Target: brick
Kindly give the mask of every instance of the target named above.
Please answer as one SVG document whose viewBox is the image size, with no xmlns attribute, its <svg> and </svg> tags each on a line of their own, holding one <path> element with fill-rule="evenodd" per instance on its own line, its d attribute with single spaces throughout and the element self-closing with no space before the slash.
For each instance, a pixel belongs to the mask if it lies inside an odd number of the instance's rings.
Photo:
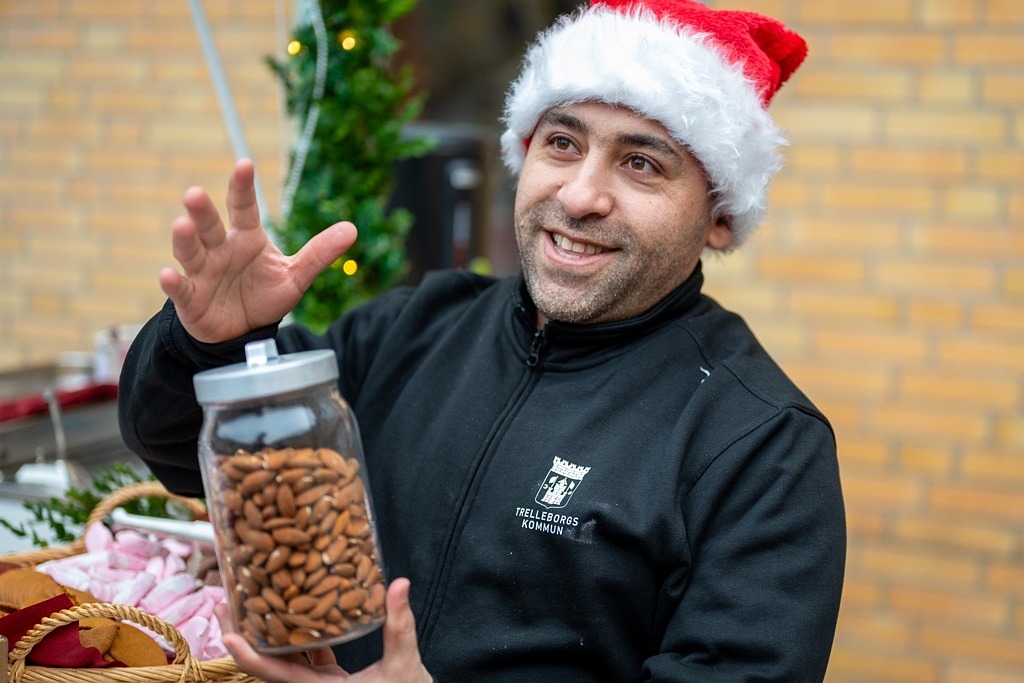
<svg viewBox="0 0 1024 683">
<path fill-rule="evenodd" d="M 1001 142 L 1005 140 L 1008 134 L 1008 128 L 1002 115 L 980 111 L 972 112 L 951 112 L 920 110 L 914 111 L 901 110 L 889 112 L 883 124 L 884 131 L 887 139 L 904 143 L 909 141 L 928 142 L 946 146 L 953 144 L 962 145 Z"/>
<path fill-rule="evenodd" d="M 66 0 L 34 0 L 33 2 L 23 3 L 5 3 L 4 10 L 5 15 L 15 19 L 30 20 L 55 19 L 60 17 Z"/>
<path fill-rule="evenodd" d="M 982 294 L 994 291 L 996 282 L 994 273 L 989 265 L 964 265 L 955 263 L 931 262 L 888 261 L 878 264 L 875 275 L 878 285 L 897 290 L 933 295 L 939 292 L 972 292 Z"/>
<path fill-rule="evenodd" d="M 150 132 L 150 141 L 160 149 L 171 149 L 177 151 L 197 149 L 198 150 L 223 149 L 226 153 L 230 148 L 227 132 L 220 126 L 209 126 L 198 128 L 186 122 L 179 122 L 160 121 L 154 123 Z"/>
<path fill-rule="evenodd" d="M 821 216 L 806 212 L 786 220 L 785 231 L 792 236 L 796 246 L 812 246 L 829 251 L 846 254 L 858 251 L 866 251 L 874 254 L 880 250 L 896 248 L 901 244 L 904 227 L 891 218 L 881 217 L 869 220 L 851 218 L 831 212 Z"/>
<path fill-rule="evenodd" d="M 100 124 L 97 120 L 64 118 L 43 118 L 30 124 L 30 134 L 42 140 L 46 140 L 47 144 L 59 144 L 92 139 L 98 137 L 100 129 Z"/>
<path fill-rule="evenodd" d="M 862 362 L 866 359 L 877 361 L 919 362 L 927 356 L 929 345 L 925 339 L 904 334 L 901 330 L 881 331 L 871 331 L 863 329 L 838 329 L 820 328 L 813 337 L 814 347 L 843 358 L 849 358 L 848 362 Z"/>
<path fill-rule="evenodd" d="M 923 406 L 932 405 L 954 405 L 963 406 L 965 410 L 976 410 L 986 407 L 1011 408 L 1019 404 L 1021 391 L 1018 380 L 1012 377 L 1004 377 L 1000 379 L 987 379 L 975 377 L 954 376 L 950 373 L 937 374 L 932 371 L 927 372 L 904 370 L 899 385 L 899 396 Z"/>
<path fill-rule="evenodd" d="M 793 171 L 818 172 L 834 172 L 839 170 L 841 164 L 839 150 L 833 146 L 808 144 L 801 146 L 797 149 L 790 149 L 785 151 L 784 167 Z"/>
<path fill-rule="evenodd" d="M 957 409 L 922 408 L 916 401 L 911 403 L 883 404 L 875 408 L 873 412 L 874 424 L 884 433 L 892 435 L 922 435 L 934 438 L 981 440 L 988 432 L 988 423 L 986 417 L 963 412 Z"/>
<path fill-rule="evenodd" d="M 843 294 L 821 290 L 813 291 L 802 289 L 793 291 L 790 296 L 789 308 L 795 312 L 812 317 L 816 320 L 835 318 L 846 320 L 862 320 L 888 322 L 896 320 L 899 313 L 899 306 L 896 300 L 885 295 L 859 294 Z"/>
<path fill-rule="evenodd" d="M 0 61 L 0 79 L 5 85 L 5 98 L 9 91 L 16 90 L 11 86 L 27 83 L 35 89 L 41 86 L 58 82 L 65 76 L 67 65 L 67 59 L 60 55 L 42 54 L 35 55 L 17 54 L 10 54 L 3 52 Z"/>
<path fill-rule="evenodd" d="M 887 520 L 882 514 L 876 514 L 862 508 L 853 508 L 847 505 L 846 516 L 847 532 L 850 537 L 855 537 L 862 540 L 882 538 L 886 531 L 888 524 Z"/>
<path fill-rule="evenodd" d="M 144 54 L 156 51 L 161 54 L 170 56 L 179 53 L 194 54 L 201 49 L 194 28 L 186 24 L 177 25 L 170 23 L 163 23 L 159 25 L 134 27 L 127 35 L 127 47 L 130 52 Z M 220 36 L 214 34 L 214 41 L 220 51 Z"/>
<path fill-rule="evenodd" d="M 919 11 L 921 20 L 925 26 L 956 29 L 960 29 L 967 25 L 976 23 L 980 17 L 978 10 L 973 3 L 966 3 L 961 0 L 929 0 L 920 4 Z"/>
<path fill-rule="evenodd" d="M 774 118 L 787 133 L 794 144 L 803 144 L 805 140 L 811 143 L 824 143 L 851 142 L 868 143 L 874 141 L 881 128 L 882 119 L 879 113 L 871 106 L 850 104 L 838 105 L 806 103 L 801 106 L 776 111 Z"/>
<path fill-rule="evenodd" d="M 1024 101 L 1024 74 L 1016 73 L 1002 73 L 996 72 L 990 73 L 986 72 L 981 75 L 982 81 L 982 97 L 986 103 L 1000 105 L 1018 105 Z"/>
<path fill-rule="evenodd" d="M 38 24 L 27 27 L 23 26 L 16 30 L 6 32 L 4 36 L 4 51 L 9 50 L 16 53 L 32 54 L 38 51 L 69 51 L 78 47 L 80 39 L 80 31 L 73 28 L 56 24 Z"/>
<path fill-rule="evenodd" d="M 806 74 L 801 74 L 801 79 L 795 79 L 795 92 L 802 97 L 845 101 L 898 103 L 907 100 L 910 92 L 911 76 L 905 71 L 874 69 L 873 70 L 848 68 L 819 68 Z"/>
<path fill-rule="evenodd" d="M 146 66 L 142 61 L 126 59 L 121 56 L 110 55 L 98 56 L 81 56 L 69 62 L 66 68 L 67 75 L 71 82 L 85 82 L 94 81 L 104 83 L 120 82 L 138 84 L 142 87 L 146 82 Z"/>
<path fill-rule="evenodd" d="M 120 0 L 116 3 L 111 3 L 107 0 L 68 0 L 65 4 L 69 17 L 75 20 L 95 21 L 100 20 L 137 20 L 143 16 L 144 0 Z"/>
<path fill-rule="evenodd" d="M 968 166 L 966 155 L 963 151 L 932 150 L 913 148 L 881 147 L 858 147 L 851 152 L 851 168 L 857 172 L 886 175 L 907 175 L 918 179 L 931 177 L 938 178 L 960 178 L 966 173 Z"/>
<path fill-rule="evenodd" d="M 959 367 L 976 366 L 980 368 L 992 368 L 1019 371 L 1024 369 L 1024 350 L 1018 341 L 1008 342 L 974 339 L 951 339 L 938 341 L 937 350 L 939 358 L 944 364 Z"/>
<path fill-rule="evenodd" d="M 772 279 L 811 281 L 818 283 L 826 282 L 841 283 L 861 283 L 865 276 L 864 264 L 859 260 L 836 257 L 812 257 L 808 255 L 792 254 L 763 254 L 759 260 L 759 273 L 761 277 Z"/>
<path fill-rule="evenodd" d="M 954 36 L 953 48 L 957 63 L 990 66 L 996 65 L 1019 66 L 1024 65 L 1024 36 L 1017 34 L 997 34 L 988 33 L 977 35 L 960 35 Z"/>
<path fill-rule="evenodd" d="M 998 189 L 977 186 L 971 187 L 961 185 L 947 190 L 942 194 L 941 203 L 946 214 L 952 217 L 986 220 L 994 221 L 1003 215 L 1003 195 Z"/>
<path fill-rule="evenodd" d="M 883 650 L 889 650 L 893 648 L 906 649 L 911 644 L 914 630 L 903 616 L 890 613 L 878 614 L 850 614 L 841 612 L 837 628 L 838 638 L 841 642 L 848 644 L 859 643 Z"/>
<path fill-rule="evenodd" d="M 809 200 L 810 193 L 806 184 L 802 182 L 789 182 L 781 178 L 775 180 L 770 187 L 768 202 L 774 211 L 787 208 L 798 208 L 807 204 Z"/>
<path fill-rule="evenodd" d="M 894 522 L 894 536 L 896 540 L 927 546 L 949 555 L 962 556 L 966 553 L 993 555 L 1001 557 L 1011 556 L 1016 546 L 1016 538 L 1012 531 L 996 525 L 983 526 L 931 515 L 927 518 L 916 518 L 901 517 Z"/>
<path fill-rule="evenodd" d="M 979 304 L 971 309 L 971 325 L 980 330 L 991 330 L 1024 333 L 1024 305 Z"/>
<path fill-rule="evenodd" d="M 995 434 L 996 444 L 1002 446 L 1014 447 L 1024 449 L 1024 418 L 1016 417 L 1002 417 L 996 421 Z"/>
<path fill-rule="evenodd" d="M 1002 289 L 1007 293 L 1019 299 L 1024 299 L 1024 270 L 1013 270 L 1011 269 L 1003 275 L 1002 282 Z"/>
<path fill-rule="evenodd" d="M 967 627 L 973 626 L 995 628 L 1008 620 L 1008 607 L 1003 600 L 954 594 L 945 591 L 927 590 L 920 590 L 915 587 L 893 585 L 890 594 L 890 602 L 893 608 L 922 618 L 931 624 L 956 622 Z"/>
<path fill-rule="evenodd" d="M 876 543 L 864 549 L 863 559 L 864 569 L 877 579 L 908 581 L 915 586 L 967 590 L 975 584 L 981 573 L 981 566 L 976 562 L 928 549 L 913 549 Z"/>
<path fill-rule="evenodd" d="M 912 301 L 908 308 L 908 320 L 915 325 L 959 327 L 965 318 L 964 308 L 958 304 L 944 301 Z"/>
<path fill-rule="evenodd" d="M 966 479 L 971 480 L 998 482 L 1018 482 L 1024 486 L 1024 457 L 1020 453 L 1012 454 L 971 450 L 965 453 L 962 459 L 962 469 Z"/>
<path fill-rule="evenodd" d="M 93 53 L 123 53 L 126 47 L 128 27 L 105 24 L 101 25 L 92 25 L 85 27 L 82 39 L 83 48 Z"/>
<path fill-rule="evenodd" d="M 979 152 L 977 159 L 977 170 L 979 178 L 984 180 L 1007 181 L 1024 181 L 1024 151 L 991 151 L 989 152 Z"/>
<path fill-rule="evenodd" d="M 92 90 L 88 104 L 89 108 L 98 114 L 106 116 L 113 115 L 120 117 L 135 117 L 144 118 L 160 112 L 164 107 L 164 98 L 161 94 L 142 88 L 119 89 L 113 88 L 97 88 Z"/>
<path fill-rule="evenodd" d="M 874 511 L 894 511 L 916 507 L 923 498 L 923 489 L 921 480 L 895 476 L 891 474 L 884 476 L 859 474 L 844 468 L 842 475 L 842 483 L 847 505 L 851 509 Z"/>
<path fill-rule="evenodd" d="M 936 192 L 928 187 L 923 187 L 917 182 L 907 182 L 903 184 L 889 183 L 884 185 L 872 183 L 850 183 L 835 181 L 821 189 L 821 202 L 824 207 L 834 210 L 854 210 L 910 212 L 928 212 L 936 201 Z"/>
<path fill-rule="evenodd" d="M 978 77 L 973 74 L 956 71 L 934 71 L 930 70 L 919 75 L 916 86 L 916 93 L 922 102 L 937 104 L 953 104 L 970 105 L 974 100 L 977 87 L 976 81 Z"/>
<path fill-rule="evenodd" d="M 932 476 L 947 476 L 952 470 L 954 462 L 954 456 L 948 449 L 936 447 L 909 444 L 901 446 L 898 455 L 898 462 L 901 470 L 921 475 Z"/>
<path fill-rule="evenodd" d="M 995 634 L 963 629 L 951 629 L 937 628 L 927 625 L 922 630 L 920 635 L 922 647 L 926 650 L 939 653 L 945 656 L 959 655 L 981 661 L 1019 666 L 1024 673 L 1024 648 L 1020 647 L 1019 639 Z"/>
<path fill-rule="evenodd" d="M 843 585 L 842 603 L 845 609 L 852 607 L 876 607 L 882 602 L 882 594 L 877 581 L 863 581 L 854 576 L 846 579 Z"/>
<path fill-rule="evenodd" d="M 913 16 L 913 3 L 908 0 L 862 0 L 855 4 L 842 0 L 800 0 L 799 20 L 808 24 L 819 23 L 834 25 L 881 24 L 901 24 L 910 21 Z"/>
<path fill-rule="evenodd" d="M 939 667 L 931 662 L 923 661 L 908 654 L 900 655 L 889 655 L 859 650 L 849 650 L 840 644 L 833 649 L 829 665 L 829 681 L 833 680 L 832 676 L 838 676 L 834 680 L 867 681 L 884 681 L 888 683 L 935 683 L 939 678 Z"/>
<path fill-rule="evenodd" d="M 1000 225 L 979 225 L 975 223 L 952 223 L 931 223 L 915 231 L 914 236 L 915 247 L 931 254 L 953 255 L 957 256 L 972 255 L 989 258 L 993 255 L 1000 255 L 1006 257 L 1024 257 L 1024 233 L 1012 226 Z"/>
<path fill-rule="evenodd" d="M 994 486 L 984 487 L 970 487 L 935 484 L 931 492 L 931 504 L 938 511 L 951 513 L 975 515 L 979 518 L 1004 521 L 1018 524 L 1024 521 L 1024 492 L 1002 490 Z"/>
<path fill-rule="evenodd" d="M 844 31 L 832 37 L 828 44 L 827 53 L 828 58 L 837 63 L 897 65 L 916 64 L 929 65 L 942 62 L 945 50 L 944 40 L 942 36 L 903 31 L 863 32 Z M 857 12 L 860 3 L 847 3 L 851 12 Z"/>
<path fill-rule="evenodd" d="M 1024 598 L 1024 563 L 1020 559 L 993 561 L 987 568 L 985 574 L 985 586 L 989 588 L 1015 595 L 1019 598 Z"/>
<path fill-rule="evenodd" d="M 1021 8 L 1019 0 L 987 0 L 983 4 L 985 20 L 989 23 L 994 24 L 1006 24 L 1020 26 L 1024 21 L 1024 13 Z"/>
<path fill-rule="evenodd" d="M 1015 667 L 1005 667 L 1000 670 L 996 664 L 981 662 L 951 661 L 948 667 L 946 683 L 1021 683 L 1021 671 Z"/>
<path fill-rule="evenodd" d="M 825 393 L 871 397 L 886 393 L 892 383 L 890 374 L 886 369 L 842 366 L 831 364 L 812 364 L 798 362 L 786 362 L 785 371 L 805 390 L 816 395 Z"/>
</svg>

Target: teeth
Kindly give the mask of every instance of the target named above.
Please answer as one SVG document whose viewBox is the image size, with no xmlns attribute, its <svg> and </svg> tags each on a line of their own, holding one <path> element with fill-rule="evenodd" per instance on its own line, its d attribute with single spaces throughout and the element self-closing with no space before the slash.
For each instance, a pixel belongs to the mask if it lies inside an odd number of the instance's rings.
<svg viewBox="0 0 1024 683">
<path fill-rule="evenodd" d="M 567 252 L 590 255 L 601 253 L 604 249 L 592 244 L 587 244 L 576 242 L 563 235 L 553 233 L 553 241 L 562 249 Z"/>
</svg>

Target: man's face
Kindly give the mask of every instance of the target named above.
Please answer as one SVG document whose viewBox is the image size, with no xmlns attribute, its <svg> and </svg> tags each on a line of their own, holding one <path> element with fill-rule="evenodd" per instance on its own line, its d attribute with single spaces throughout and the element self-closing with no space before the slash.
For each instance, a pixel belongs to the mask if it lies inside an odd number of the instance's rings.
<svg viewBox="0 0 1024 683">
<path fill-rule="evenodd" d="M 660 123 L 640 116 L 627 108 L 598 103 L 583 103 L 551 109 L 541 118 L 530 143 L 520 176 L 515 203 L 515 227 L 520 260 L 528 289 L 538 308 L 542 324 L 546 318 L 575 323 L 597 323 L 631 318 L 645 311 L 682 283 L 692 272 L 705 246 L 722 250 L 732 242 L 732 233 L 725 222 L 712 219 L 708 185 L 700 165 L 684 147 L 676 143 Z"/>
</svg>

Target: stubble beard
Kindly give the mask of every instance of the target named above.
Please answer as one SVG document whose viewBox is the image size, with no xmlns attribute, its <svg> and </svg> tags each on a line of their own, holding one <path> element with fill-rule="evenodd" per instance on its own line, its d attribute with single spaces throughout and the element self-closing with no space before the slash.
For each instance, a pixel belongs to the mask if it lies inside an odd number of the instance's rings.
<svg viewBox="0 0 1024 683">
<path fill-rule="evenodd" d="M 570 217 L 555 202 L 543 202 L 531 207 L 515 220 L 520 265 L 528 291 L 539 311 L 547 318 L 563 322 L 581 324 L 600 321 L 617 307 L 621 307 L 629 293 L 642 286 L 640 280 L 648 265 L 648 258 L 639 245 L 632 228 L 619 222 L 599 220 L 581 220 Z M 540 242 L 551 239 L 547 231 L 561 228 L 602 245 L 616 245 L 615 261 L 598 274 L 579 275 L 566 268 L 551 267 L 543 258 L 545 246 Z"/>
</svg>

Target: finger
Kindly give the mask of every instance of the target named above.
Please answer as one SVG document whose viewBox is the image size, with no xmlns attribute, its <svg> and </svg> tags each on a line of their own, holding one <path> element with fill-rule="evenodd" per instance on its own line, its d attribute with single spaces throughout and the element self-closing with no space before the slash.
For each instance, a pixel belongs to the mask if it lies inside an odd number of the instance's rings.
<svg viewBox="0 0 1024 683">
<path fill-rule="evenodd" d="M 182 266 L 187 276 L 200 271 L 205 261 L 206 249 L 198 235 L 198 230 L 193 220 L 188 216 L 181 216 L 172 223 L 171 231 L 172 237 L 172 253 L 174 257 Z"/>
<path fill-rule="evenodd" d="M 305 291 L 317 276 L 347 251 L 355 241 L 357 236 L 356 227 L 348 221 L 335 224 L 312 237 L 291 259 L 291 268 L 293 280 L 301 291 Z"/>
<path fill-rule="evenodd" d="M 389 585 L 385 599 L 387 615 L 383 630 L 383 656 L 382 663 L 388 671 L 409 671 L 411 666 L 420 666 L 420 661 L 416 633 L 414 616 L 409 605 L 410 581 L 405 578 L 397 578 Z"/>
<path fill-rule="evenodd" d="M 226 236 L 224 225 L 215 206 L 205 190 L 199 187 L 192 187 L 187 189 L 183 197 L 183 203 L 191 219 L 195 226 L 197 235 L 204 245 L 211 247 L 217 246 L 223 242 Z"/>
<path fill-rule="evenodd" d="M 258 203 L 255 188 L 255 170 L 251 160 L 241 159 L 236 162 L 234 170 L 229 179 L 226 203 L 228 214 L 229 222 L 232 227 L 244 230 L 259 228 L 261 224 Z"/>
<path fill-rule="evenodd" d="M 158 278 L 161 289 L 165 294 L 179 309 L 186 306 L 190 292 L 188 280 L 178 273 L 174 268 L 166 267 L 160 271 Z"/>
</svg>

